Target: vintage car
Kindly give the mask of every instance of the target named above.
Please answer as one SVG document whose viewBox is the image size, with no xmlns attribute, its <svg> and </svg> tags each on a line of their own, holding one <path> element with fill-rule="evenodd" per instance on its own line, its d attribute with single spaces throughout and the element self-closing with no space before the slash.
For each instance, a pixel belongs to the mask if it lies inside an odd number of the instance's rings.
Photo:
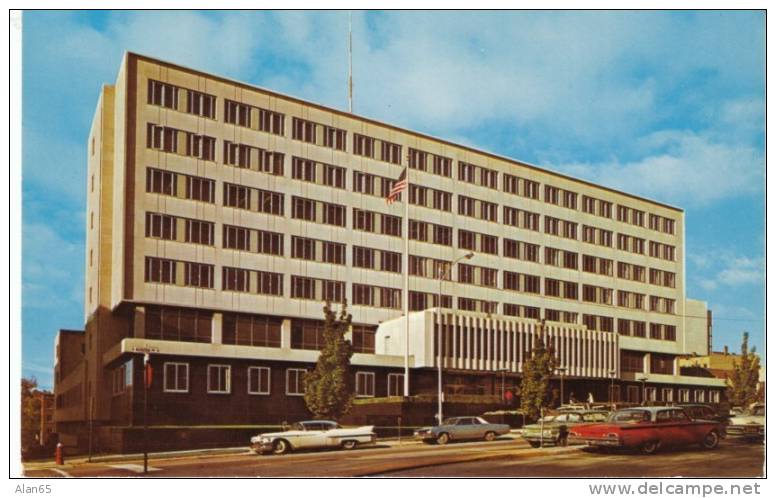
<svg viewBox="0 0 776 498">
<path fill-rule="evenodd" d="M 764 438 L 765 418 L 765 404 L 755 404 L 744 414 L 735 416 L 729 419 L 726 429 L 727 435 L 732 438 L 740 438 L 748 440 L 761 440 Z"/>
<path fill-rule="evenodd" d="M 652 454 L 662 447 L 698 444 L 705 449 L 715 449 L 724 434 L 721 423 L 713 421 L 691 419 L 682 407 L 641 407 L 621 410 L 612 413 L 605 423 L 577 425 L 569 431 L 569 442 L 586 444 L 593 447 L 631 449 L 637 449 L 646 454 Z"/>
<path fill-rule="evenodd" d="M 723 424 L 727 424 L 729 420 L 730 416 L 721 414 L 709 405 L 699 404 L 679 404 L 675 406 L 683 408 L 688 415 L 693 419 L 708 420 L 719 422 Z"/>
<path fill-rule="evenodd" d="M 564 411 L 559 414 L 548 415 L 544 417 L 539 422 L 525 426 L 522 430 L 521 437 L 527 441 L 532 447 L 536 448 L 545 445 L 558 445 L 565 444 L 564 440 L 568 434 L 568 428 L 585 423 L 605 422 L 608 416 L 608 411 L 592 410 L 580 410 L 578 411 Z"/>
<path fill-rule="evenodd" d="M 453 417 L 444 420 L 442 424 L 437 426 L 420 428 L 414 432 L 415 438 L 421 440 L 425 443 L 435 443 L 443 445 L 451 441 L 481 439 L 488 441 L 494 440 L 497 436 L 507 434 L 510 430 L 510 426 L 505 424 L 496 424 L 490 423 L 480 417 Z"/>
<path fill-rule="evenodd" d="M 332 421 L 318 420 L 296 422 L 290 429 L 282 432 L 266 433 L 251 437 L 251 451 L 262 454 L 266 453 L 283 454 L 294 450 L 303 449 L 334 448 L 352 449 L 358 446 L 373 444 L 377 441 L 373 426 L 365 426 L 354 428 L 344 428 Z"/>
</svg>

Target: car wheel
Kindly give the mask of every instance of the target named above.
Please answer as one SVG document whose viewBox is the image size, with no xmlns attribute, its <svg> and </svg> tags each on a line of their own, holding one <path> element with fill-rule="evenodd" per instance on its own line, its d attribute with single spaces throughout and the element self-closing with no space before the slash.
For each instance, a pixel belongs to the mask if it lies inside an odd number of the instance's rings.
<svg viewBox="0 0 776 498">
<path fill-rule="evenodd" d="M 343 441 L 341 445 L 343 449 L 347 450 L 351 450 L 357 447 L 357 442 L 353 440 L 345 440 L 347 441 Z"/>
<path fill-rule="evenodd" d="M 701 444 L 702 448 L 710 450 L 715 448 L 718 446 L 720 438 L 718 433 L 715 431 L 710 431 L 704 438 Z"/>
<path fill-rule="evenodd" d="M 285 439 L 280 439 L 274 442 L 273 449 L 273 453 L 279 455 L 287 453 L 290 451 L 290 445 Z"/>
<path fill-rule="evenodd" d="M 437 444 L 441 445 L 445 445 L 446 444 L 450 441 L 450 438 L 449 434 L 445 433 L 441 433 L 437 438 L 436 440 Z"/>
<path fill-rule="evenodd" d="M 496 435 L 494 432 L 490 431 L 485 433 L 484 438 L 485 441 L 492 441 L 496 439 Z"/>
<path fill-rule="evenodd" d="M 659 443 L 658 441 L 650 441 L 643 444 L 640 449 L 643 454 L 653 454 L 658 451 Z"/>
<path fill-rule="evenodd" d="M 533 448 L 539 448 L 541 445 L 542 444 L 538 441 L 529 441 L 530 446 Z"/>
</svg>

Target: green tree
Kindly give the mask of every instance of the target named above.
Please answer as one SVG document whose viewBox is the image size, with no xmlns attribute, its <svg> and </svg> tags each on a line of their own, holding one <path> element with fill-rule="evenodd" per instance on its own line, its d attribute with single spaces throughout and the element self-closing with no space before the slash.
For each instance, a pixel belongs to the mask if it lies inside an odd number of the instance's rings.
<svg viewBox="0 0 776 498">
<path fill-rule="evenodd" d="M 534 348 L 532 349 L 530 358 L 523 363 L 521 390 L 521 409 L 525 414 L 527 418 L 534 419 L 539 418 L 542 408 L 548 406 L 550 402 L 550 380 L 555 370 L 555 360 L 553 352 L 547 348 L 541 338 L 537 337 Z"/>
<path fill-rule="evenodd" d="M 305 393 L 304 398 L 308 409 L 313 413 L 316 418 L 336 420 L 349 412 L 354 395 L 348 382 L 348 377 L 350 362 L 353 352 L 351 343 L 344 337 L 350 327 L 353 317 L 347 313 L 347 303 L 343 301 L 338 317 L 332 308 L 330 301 L 326 303 L 323 309 L 325 318 L 324 333 L 324 345 L 321 351 L 315 369 L 305 375 Z"/>
<path fill-rule="evenodd" d="M 23 450 L 32 447 L 38 443 L 36 437 L 39 433 L 40 423 L 40 399 L 33 393 L 36 391 L 38 384 L 35 377 L 27 378 L 21 378 L 21 445 Z"/>
<path fill-rule="evenodd" d="M 758 392 L 760 361 L 755 347 L 749 348 L 748 342 L 749 336 L 748 332 L 744 332 L 741 349 L 741 354 L 739 360 L 735 361 L 733 370 L 727 378 L 728 392 L 728 398 L 734 406 L 739 406 L 746 407 L 758 400 Z"/>
</svg>

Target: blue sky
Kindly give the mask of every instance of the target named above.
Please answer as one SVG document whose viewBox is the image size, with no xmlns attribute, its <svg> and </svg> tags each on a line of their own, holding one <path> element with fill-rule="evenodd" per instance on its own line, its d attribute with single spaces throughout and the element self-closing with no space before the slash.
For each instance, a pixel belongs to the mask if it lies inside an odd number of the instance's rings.
<svg viewBox="0 0 776 498">
<path fill-rule="evenodd" d="M 760 12 L 444 12 L 353 12 L 355 113 L 504 155 L 684 208 L 686 212 L 687 295 L 708 302 L 715 314 L 714 347 L 739 349 L 741 332 L 747 329 L 760 352 L 764 344 L 764 206 L 765 15 Z M 52 386 L 53 341 L 58 328 L 83 328 L 83 294 L 87 135 L 101 84 L 114 82 L 123 52 L 131 50 L 342 109 L 346 109 L 347 49 L 347 12 L 24 12 L 23 23 L 23 252 L 22 285 L 23 376 L 35 375 L 44 387 Z"/>
</svg>

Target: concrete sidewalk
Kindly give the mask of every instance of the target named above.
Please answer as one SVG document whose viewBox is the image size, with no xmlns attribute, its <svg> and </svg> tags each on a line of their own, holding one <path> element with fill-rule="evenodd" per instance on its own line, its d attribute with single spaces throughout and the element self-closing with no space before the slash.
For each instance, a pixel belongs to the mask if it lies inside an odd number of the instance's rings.
<svg viewBox="0 0 776 498">
<path fill-rule="evenodd" d="M 149 461 L 154 460 L 172 458 L 182 458 L 196 456 L 231 455 L 246 454 L 250 452 L 248 445 L 236 447 L 222 448 L 213 448 L 157 452 L 148 453 Z M 81 455 L 65 458 L 63 468 L 69 465 L 89 463 L 111 463 L 143 460 L 143 453 L 134 453 L 132 454 L 121 454 L 95 455 L 90 459 L 86 456 Z M 401 438 L 386 438 L 377 440 L 377 446 L 400 447 L 424 444 L 409 436 Z M 23 466 L 27 469 L 42 469 L 58 467 L 53 459 L 50 460 L 23 462 Z M 513 429 L 508 436 L 517 439 L 522 431 Z"/>
</svg>

